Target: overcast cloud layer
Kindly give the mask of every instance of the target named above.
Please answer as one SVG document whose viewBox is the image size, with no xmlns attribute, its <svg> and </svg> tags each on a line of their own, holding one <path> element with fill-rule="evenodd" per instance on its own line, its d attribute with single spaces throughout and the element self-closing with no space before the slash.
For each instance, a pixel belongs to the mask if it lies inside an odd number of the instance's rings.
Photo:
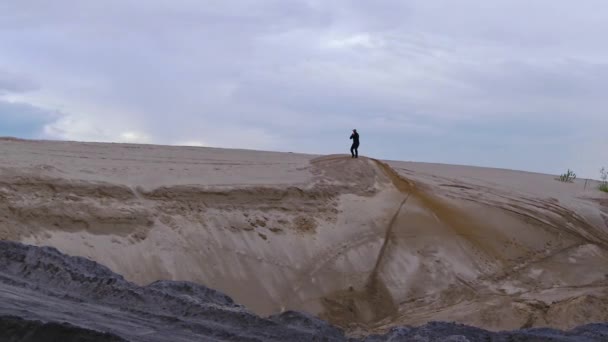
<svg viewBox="0 0 608 342">
<path fill-rule="evenodd" d="M 556 173 L 572 167 L 583 177 L 597 177 L 599 167 L 608 164 L 608 45 L 604 34 L 608 31 L 608 2 L 602 0 L 568 1 L 564 0 L 354 1 L 335 0 L 169 1 L 0 0 L 0 134 L 30 138 L 182 144 L 320 153 L 348 153 L 350 129 L 357 128 L 361 133 L 361 154 L 382 158 L 480 165 Z"/>
</svg>

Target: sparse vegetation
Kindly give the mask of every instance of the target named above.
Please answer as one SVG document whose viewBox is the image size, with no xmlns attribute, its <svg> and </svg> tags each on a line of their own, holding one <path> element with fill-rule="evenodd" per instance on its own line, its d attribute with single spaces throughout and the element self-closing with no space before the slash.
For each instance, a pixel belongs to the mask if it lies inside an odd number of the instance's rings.
<svg viewBox="0 0 608 342">
<path fill-rule="evenodd" d="M 559 181 L 564 182 L 572 182 L 576 179 L 576 175 L 572 170 L 568 169 L 567 172 L 559 176 Z"/>
<path fill-rule="evenodd" d="M 601 183 L 599 187 L 599 189 L 605 192 L 608 192 L 608 170 L 606 170 L 604 166 L 600 170 L 600 175 Z"/>
</svg>

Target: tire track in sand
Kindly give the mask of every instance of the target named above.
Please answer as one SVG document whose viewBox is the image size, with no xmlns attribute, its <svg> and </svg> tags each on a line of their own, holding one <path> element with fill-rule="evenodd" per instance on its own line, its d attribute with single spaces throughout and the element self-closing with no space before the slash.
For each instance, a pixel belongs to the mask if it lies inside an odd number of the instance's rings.
<svg viewBox="0 0 608 342">
<path fill-rule="evenodd" d="M 398 209 L 392 217 L 385 232 L 384 240 L 377 257 L 376 262 L 369 279 L 368 282 L 373 282 L 377 280 L 378 272 L 382 265 L 392 234 L 395 223 L 401 211 L 406 204 L 410 196 L 410 193 L 407 194 L 400 204 Z"/>
</svg>

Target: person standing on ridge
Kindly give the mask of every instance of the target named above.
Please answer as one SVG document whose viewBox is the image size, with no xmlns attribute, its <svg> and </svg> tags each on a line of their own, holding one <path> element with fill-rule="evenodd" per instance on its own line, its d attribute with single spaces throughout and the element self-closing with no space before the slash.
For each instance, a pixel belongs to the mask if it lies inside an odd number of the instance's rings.
<svg viewBox="0 0 608 342">
<path fill-rule="evenodd" d="M 352 158 L 358 158 L 359 137 L 359 135 L 356 129 L 353 129 L 353 133 L 351 134 L 350 139 L 353 140 L 350 151 L 351 151 Z"/>
</svg>

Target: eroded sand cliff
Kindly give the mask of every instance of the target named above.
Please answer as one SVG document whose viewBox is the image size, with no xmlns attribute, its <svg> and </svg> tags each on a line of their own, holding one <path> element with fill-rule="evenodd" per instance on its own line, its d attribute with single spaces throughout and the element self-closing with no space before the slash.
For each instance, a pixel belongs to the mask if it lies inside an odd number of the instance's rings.
<svg viewBox="0 0 608 342">
<path fill-rule="evenodd" d="M 0 144 L 0 239 L 56 247 L 64 253 L 87 257 L 104 265 L 129 280 L 144 285 L 159 280 L 188 280 L 218 289 L 262 316 L 299 309 L 326 319 L 355 333 L 363 331 L 384 331 L 392 326 L 407 324 L 419 325 L 434 320 L 455 321 L 493 330 L 546 326 L 568 329 L 580 324 L 608 321 L 608 198 L 592 185 L 558 183 L 552 176 L 513 171 L 458 166 L 394 162 L 339 156 L 313 156 L 296 154 L 163 146 L 2 140 Z"/>
</svg>

